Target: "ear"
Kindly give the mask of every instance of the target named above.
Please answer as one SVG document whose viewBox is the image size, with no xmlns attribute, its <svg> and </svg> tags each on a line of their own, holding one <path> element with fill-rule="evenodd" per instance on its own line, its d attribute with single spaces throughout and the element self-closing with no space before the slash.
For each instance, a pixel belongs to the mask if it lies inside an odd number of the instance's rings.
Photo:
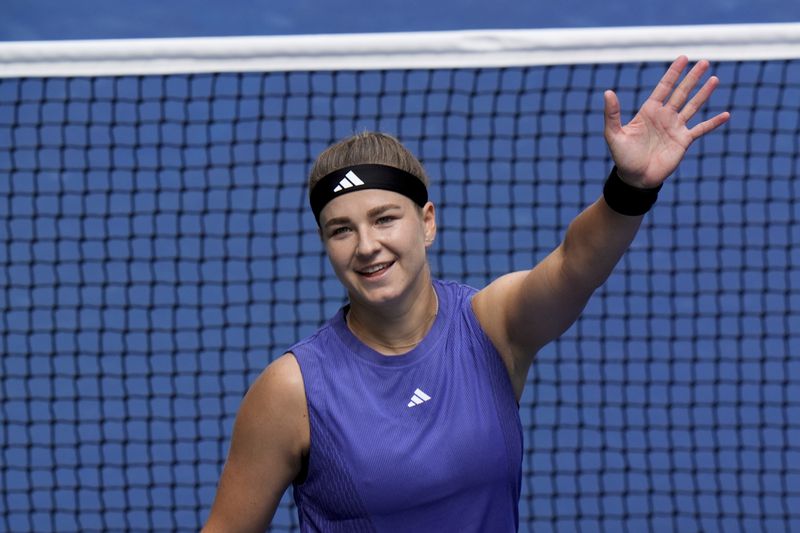
<svg viewBox="0 0 800 533">
<path fill-rule="evenodd" d="M 436 233 L 435 207 L 432 202 L 428 201 L 422 209 L 422 221 L 424 226 L 425 240 L 425 245 L 427 249 L 432 245 L 435 239 Z"/>
</svg>

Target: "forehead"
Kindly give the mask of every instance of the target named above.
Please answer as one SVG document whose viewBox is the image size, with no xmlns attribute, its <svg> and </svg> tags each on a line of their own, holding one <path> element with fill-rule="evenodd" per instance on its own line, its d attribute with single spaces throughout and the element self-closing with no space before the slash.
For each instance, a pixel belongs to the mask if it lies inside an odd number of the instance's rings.
<svg viewBox="0 0 800 533">
<path fill-rule="evenodd" d="M 320 214 L 320 220 L 322 224 L 333 218 L 345 217 L 352 219 L 366 216 L 371 209 L 389 204 L 393 204 L 405 207 L 413 205 L 412 200 L 397 192 L 378 189 L 366 189 L 338 196 L 330 201 L 322 210 Z"/>
</svg>

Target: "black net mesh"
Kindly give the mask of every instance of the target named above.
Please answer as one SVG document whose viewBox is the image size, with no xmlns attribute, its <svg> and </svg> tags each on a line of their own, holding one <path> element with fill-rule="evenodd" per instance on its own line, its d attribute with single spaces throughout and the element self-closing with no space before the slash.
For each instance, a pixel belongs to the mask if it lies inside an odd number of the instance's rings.
<svg viewBox="0 0 800 533">
<path fill-rule="evenodd" d="M 611 163 L 602 134 L 602 89 L 615 88 L 628 114 L 638 108 L 667 65 L 650 63 L 493 69 L 319 72 L 0 80 L 0 385 L 0 529 L 10 531 L 195 530 L 203 523 L 213 498 L 239 402 L 254 377 L 294 341 L 311 332 L 339 307 L 345 298 L 324 257 L 303 187 L 310 162 L 323 147 L 355 131 L 376 128 L 396 135 L 423 160 L 434 182 L 430 193 L 438 208 L 439 236 L 430 256 L 434 275 L 481 286 L 504 272 L 531 267 L 558 243 L 570 219 L 598 196 Z M 800 198 L 796 181 L 800 150 L 800 61 L 766 61 L 716 64 L 722 84 L 706 112 L 732 111 L 730 124 L 694 145 L 615 273 L 595 296 L 578 323 L 538 355 L 520 407 L 525 436 L 521 529 L 541 531 L 780 531 L 800 529 L 800 400 Z M 288 493 L 274 519 L 273 530 L 298 530 Z"/>
</svg>

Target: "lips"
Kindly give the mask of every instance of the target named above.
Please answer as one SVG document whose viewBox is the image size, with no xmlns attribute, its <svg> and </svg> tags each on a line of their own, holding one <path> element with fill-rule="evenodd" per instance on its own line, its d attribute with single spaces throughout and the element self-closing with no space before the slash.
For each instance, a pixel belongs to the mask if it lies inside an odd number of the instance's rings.
<svg viewBox="0 0 800 533">
<path fill-rule="evenodd" d="M 395 263 L 393 261 L 391 262 L 376 263 L 367 267 L 360 269 L 355 270 L 362 276 L 370 278 L 379 276 L 383 273 L 390 267 Z"/>
</svg>

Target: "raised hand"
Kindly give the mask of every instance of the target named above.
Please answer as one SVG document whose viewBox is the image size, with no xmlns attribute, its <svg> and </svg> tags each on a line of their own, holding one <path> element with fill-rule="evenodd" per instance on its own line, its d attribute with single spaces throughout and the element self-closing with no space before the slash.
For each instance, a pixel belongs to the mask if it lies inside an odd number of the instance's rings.
<svg viewBox="0 0 800 533">
<path fill-rule="evenodd" d="M 621 178 L 630 185 L 646 188 L 658 186 L 675 170 L 693 141 L 728 121 L 730 113 L 723 112 L 688 129 L 687 123 L 705 103 L 719 84 L 718 78 L 712 75 L 690 100 L 689 96 L 710 66 L 707 60 L 698 61 L 676 88 L 681 75 L 688 63 L 687 56 L 680 56 L 671 65 L 634 118 L 626 125 L 621 125 L 619 100 L 614 92 L 609 90 L 604 93 L 605 107 L 605 137 Z"/>
</svg>

